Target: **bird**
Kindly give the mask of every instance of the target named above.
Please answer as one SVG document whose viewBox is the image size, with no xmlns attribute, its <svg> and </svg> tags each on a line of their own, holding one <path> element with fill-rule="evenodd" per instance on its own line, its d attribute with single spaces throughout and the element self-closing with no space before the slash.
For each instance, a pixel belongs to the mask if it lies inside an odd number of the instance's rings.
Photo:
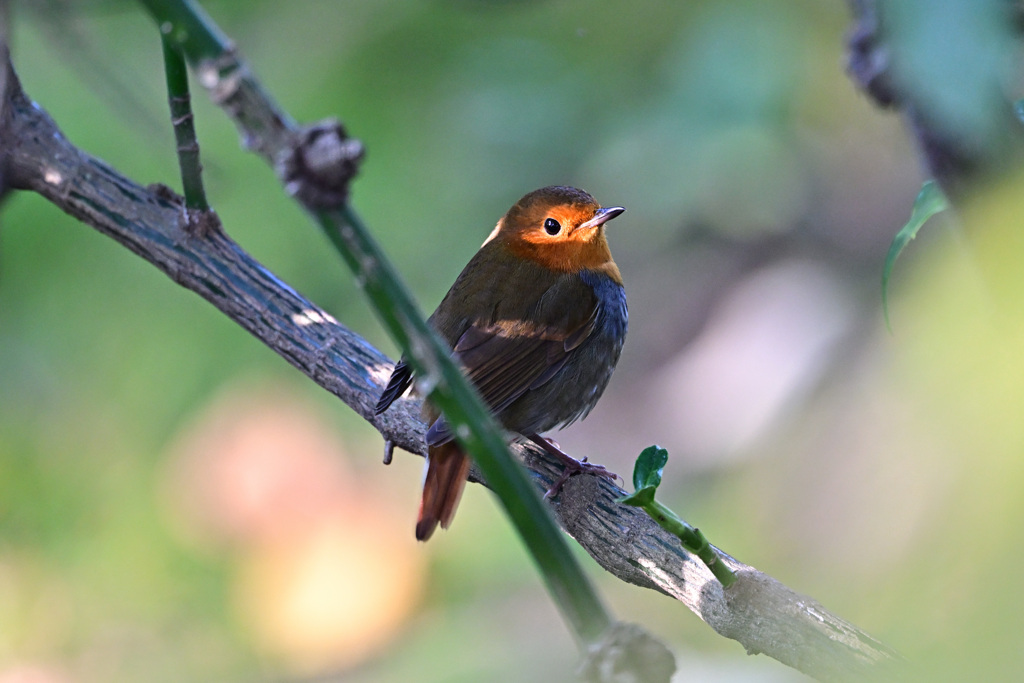
<svg viewBox="0 0 1024 683">
<path fill-rule="evenodd" d="M 626 211 L 620 206 L 602 207 L 588 192 L 569 186 L 549 186 L 527 193 L 508 210 L 456 280 L 428 321 L 452 351 L 452 356 L 505 429 L 530 440 L 558 458 L 567 469 L 547 494 L 555 496 L 564 481 L 579 470 L 616 478 L 600 465 L 577 461 L 540 433 L 565 426 L 586 417 L 601 396 L 620 356 L 629 321 L 622 278 L 606 239 L 605 224 Z M 415 532 L 417 540 L 426 541 L 439 525 L 449 527 L 468 476 L 470 460 L 454 438 L 446 419 L 427 399 L 421 412 L 428 427 L 425 438 L 428 449 L 421 502 Z M 403 357 L 396 365 L 374 411 L 379 416 L 414 383 L 413 370 Z"/>
</svg>

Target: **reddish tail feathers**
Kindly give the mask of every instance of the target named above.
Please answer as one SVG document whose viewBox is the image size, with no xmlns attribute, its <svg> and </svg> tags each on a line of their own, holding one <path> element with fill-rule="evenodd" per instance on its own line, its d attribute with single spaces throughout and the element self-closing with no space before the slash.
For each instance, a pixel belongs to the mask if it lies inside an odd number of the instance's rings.
<svg viewBox="0 0 1024 683">
<path fill-rule="evenodd" d="M 416 529 L 416 538 L 421 541 L 429 539 L 439 523 L 444 529 L 450 525 L 468 477 L 470 460 L 456 442 L 450 442 L 429 448 L 421 504 Z"/>
</svg>

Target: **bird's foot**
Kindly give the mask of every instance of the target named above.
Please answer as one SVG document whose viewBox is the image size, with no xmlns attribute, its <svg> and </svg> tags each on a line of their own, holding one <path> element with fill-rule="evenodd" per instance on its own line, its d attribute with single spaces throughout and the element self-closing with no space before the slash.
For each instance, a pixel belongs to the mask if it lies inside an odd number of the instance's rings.
<svg viewBox="0 0 1024 683">
<path fill-rule="evenodd" d="M 527 437 L 533 442 L 558 459 L 564 467 L 562 474 L 555 481 L 545 494 L 545 499 L 552 498 L 558 494 L 565 483 L 573 475 L 584 473 L 602 477 L 614 482 L 620 479 L 618 475 L 610 471 L 602 465 L 589 463 L 585 457 L 581 460 L 577 460 L 563 451 L 555 441 L 535 434 Z"/>
</svg>

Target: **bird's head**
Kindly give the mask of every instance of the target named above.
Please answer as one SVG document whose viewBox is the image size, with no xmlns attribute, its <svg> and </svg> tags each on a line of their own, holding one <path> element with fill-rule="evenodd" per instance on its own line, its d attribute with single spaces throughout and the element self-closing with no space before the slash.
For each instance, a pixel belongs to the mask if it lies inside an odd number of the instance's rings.
<svg viewBox="0 0 1024 683">
<path fill-rule="evenodd" d="M 518 257 L 528 259 L 558 272 L 576 272 L 585 269 L 605 272 L 621 283 L 621 278 L 612 258 L 605 235 L 604 224 L 625 211 L 622 207 L 601 207 L 591 195 L 579 189 L 563 186 L 551 186 L 536 190 L 522 197 L 501 219 L 485 244 L 494 242 Z"/>
</svg>

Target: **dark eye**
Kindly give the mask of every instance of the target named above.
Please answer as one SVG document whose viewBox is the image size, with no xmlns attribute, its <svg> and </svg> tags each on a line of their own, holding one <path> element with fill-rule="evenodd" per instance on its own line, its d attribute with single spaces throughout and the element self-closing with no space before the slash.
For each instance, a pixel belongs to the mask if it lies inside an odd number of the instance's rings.
<svg viewBox="0 0 1024 683">
<path fill-rule="evenodd" d="M 544 227 L 546 231 L 549 235 L 555 235 L 559 233 L 561 229 L 561 226 L 558 221 L 552 218 L 547 218 L 544 223 Z"/>
</svg>

